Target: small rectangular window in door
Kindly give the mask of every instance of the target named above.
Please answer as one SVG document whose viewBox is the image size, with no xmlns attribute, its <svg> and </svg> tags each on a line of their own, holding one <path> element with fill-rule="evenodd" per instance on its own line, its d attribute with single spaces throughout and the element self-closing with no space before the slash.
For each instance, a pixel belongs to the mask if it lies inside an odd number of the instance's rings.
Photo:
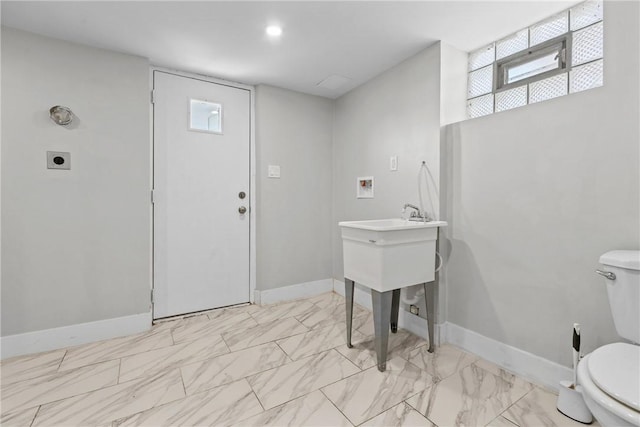
<svg viewBox="0 0 640 427">
<path fill-rule="evenodd" d="M 189 121 L 190 125 L 189 130 L 196 131 L 219 134 L 222 134 L 222 105 L 220 104 L 198 99 L 190 99 L 190 114 Z"/>
</svg>

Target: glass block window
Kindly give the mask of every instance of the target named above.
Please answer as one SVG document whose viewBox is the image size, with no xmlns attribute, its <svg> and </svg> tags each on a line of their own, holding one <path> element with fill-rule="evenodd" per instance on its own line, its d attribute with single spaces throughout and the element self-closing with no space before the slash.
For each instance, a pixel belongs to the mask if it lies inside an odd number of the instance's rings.
<svg viewBox="0 0 640 427">
<path fill-rule="evenodd" d="M 603 85 L 604 65 L 604 53 L 603 0 L 588 0 L 470 53 L 468 61 L 467 111 L 469 118 L 478 117 L 598 87 Z"/>
<path fill-rule="evenodd" d="M 530 47 L 554 38 L 568 32 L 569 24 L 568 11 L 563 12 L 537 24 L 530 27 L 529 28 L 531 42 Z"/>
<path fill-rule="evenodd" d="M 603 11 L 602 2 L 590 0 L 580 4 L 574 7 L 569 10 L 570 16 L 570 29 L 573 31 L 577 30 L 603 20 Z"/>
<path fill-rule="evenodd" d="M 494 44 L 491 44 L 475 51 L 475 52 L 469 54 L 468 67 L 468 71 L 473 71 L 488 65 L 492 64 L 495 60 L 495 51 Z"/>
<path fill-rule="evenodd" d="M 494 109 L 494 96 L 495 95 L 491 94 L 481 96 L 468 100 L 467 107 L 468 113 L 470 118 L 480 117 L 486 115 L 493 113 Z"/>
<path fill-rule="evenodd" d="M 492 92 L 493 84 L 493 66 L 486 66 L 486 67 L 473 71 L 468 74 L 468 98 L 471 98 Z"/>
<path fill-rule="evenodd" d="M 522 106 L 527 104 L 528 88 L 526 85 L 522 86 L 496 93 L 495 98 L 495 112 L 503 111 L 514 108 Z"/>
<path fill-rule="evenodd" d="M 574 32 L 573 38 L 572 63 L 574 66 L 586 63 L 603 57 L 603 23 L 599 22 L 583 29 Z"/>
<path fill-rule="evenodd" d="M 603 60 L 597 60 L 581 66 L 575 67 L 569 72 L 569 89 L 570 93 L 573 93 L 601 86 L 603 85 Z"/>
<path fill-rule="evenodd" d="M 508 56 L 521 51 L 529 47 L 529 33 L 527 28 L 518 32 L 500 41 L 496 42 L 496 59 L 501 59 Z"/>
<path fill-rule="evenodd" d="M 529 96 L 529 103 L 534 103 L 550 99 L 567 94 L 568 88 L 568 77 L 566 72 L 546 79 L 533 82 L 529 84 L 530 95 Z"/>
</svg>

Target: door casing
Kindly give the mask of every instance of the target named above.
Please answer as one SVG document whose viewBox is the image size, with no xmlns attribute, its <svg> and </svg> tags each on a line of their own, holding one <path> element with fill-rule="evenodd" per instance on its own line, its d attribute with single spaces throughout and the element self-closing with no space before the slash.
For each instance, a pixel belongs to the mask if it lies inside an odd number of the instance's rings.
<svg viewBox="0 0 640 427">
<path fill-rule="evenodd" d="M 212 77 L 155 66 L 151 66 L 149 74 L 149 88 L 150 100 L 149 107 L 151 144 L 150 142 L 151 172 L 149 179 L 151 184 L 150 193 L 151 202 L 151 193 L 154 187 L 154 125 L 153 104 L 151 100 L 153 88 L 153 74 L 155 70 L 175 75 L 247 90 L 250 94 L 250 134 L 249 161 L 250 179 L 249 200 L 250 204 L 249 227 L 249 294 L 250 302 L 254 303 L 256 284 L 256 217 L 257 213 L 256 206 L 256 184 L 255 129 L 255 87 L 253 86 Z M 150 273 L 151 279 L 150 295 L 152 295 L 155 281 L 154 276 L 154 223 L 153 204 L 151 204 L 151 215 L 152 219 L 150 231 L 151 247 L 151 256 Z M 153 308 L 153 302 L 151 302 L 152 319 L 154 319 Z"/>
</svg>

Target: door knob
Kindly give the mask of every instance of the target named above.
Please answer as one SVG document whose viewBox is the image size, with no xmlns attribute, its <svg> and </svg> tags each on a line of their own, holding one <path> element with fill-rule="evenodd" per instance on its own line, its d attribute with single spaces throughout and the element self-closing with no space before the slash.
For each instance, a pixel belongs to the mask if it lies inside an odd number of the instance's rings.
<svg viewBox="0 0 640 427">
<path fill-rule="evenodd" d="M 248 209 L 244 206 L 240 206 L 238 209 L 238 212 L 241 214 L 245 214 L 247 210 Z"/>
</svg>

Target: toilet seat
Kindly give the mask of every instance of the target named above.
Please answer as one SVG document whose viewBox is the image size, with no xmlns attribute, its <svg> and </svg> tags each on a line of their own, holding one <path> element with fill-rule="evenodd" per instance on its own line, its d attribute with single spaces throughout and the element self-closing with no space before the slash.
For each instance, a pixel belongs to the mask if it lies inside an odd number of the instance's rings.
<svg viewBox="0 0 640 427">
<path fill-rule="evenodd" d="M 589 366 L 592 353 L 584 357 L 578 364 L 578 383 L 586 403 L 589 408 L 601 425 L 606 426 L 636 426 L 640 427 L 640 412 L 622 403 L 609 395 L 599 388 L 593 381 L 589 372 Z"/>
<path fill-rule="evenodd" d="M 591 379 L 600 389 L 613 398 L 637 411 L 640 411 L 640 346 L 623 343 L 614 343 L 599 348 L 592 352 L 588 365 L 588 369 Z"/>
</svg>

